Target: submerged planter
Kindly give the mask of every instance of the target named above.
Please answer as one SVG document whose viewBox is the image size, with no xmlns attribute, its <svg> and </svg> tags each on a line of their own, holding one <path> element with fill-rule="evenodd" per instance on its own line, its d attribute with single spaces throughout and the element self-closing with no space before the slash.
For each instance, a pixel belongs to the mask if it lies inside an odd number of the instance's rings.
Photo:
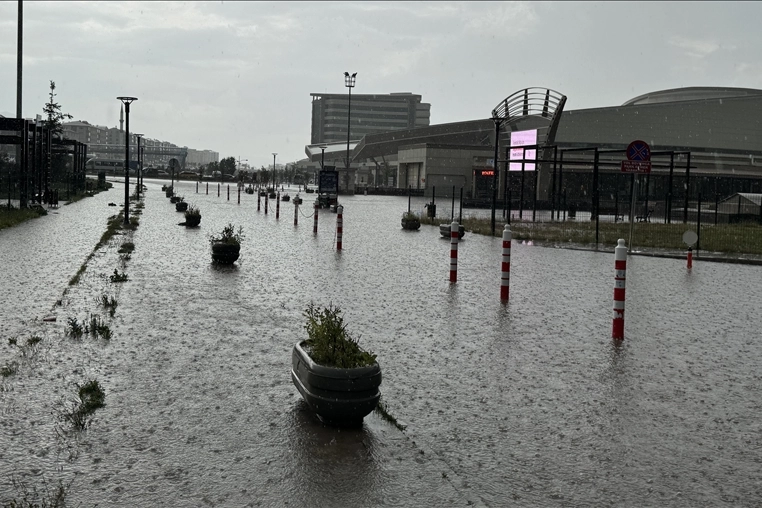
<svg viewBox="0 0 762 508">
<path fill-rule="evenodd" d="M 418 230 L 420 227 L 420 219 L 412 217 L 407 217 L 406 218 L 404 214 L 401 220 L 401 225 L 403 229 L 408 230 Z"/>
<path fill-rule="evenodd" d="M 319 365 L 313 361 L 303 347 L 305 342 L 294 344 L 292 355 L 292 381 L 310 408 L 315 411 L 322 421 L 330 424 L 343 425 L 359 425 L 366 416 L 377 407 L 380 396 L 379 386 L 382 380 L 381 370 L 378 362 L 371 366 L 352 368 L 338 368 Z"/>
<path fill-rule="evenodd" d="M 240 244 L 217 242 L 211 244 L 212 250 L 212 260 L 217 263 L 222 264 L 232 264 L 239 258 L 240 250 Z"/>
<path fill-rule="evenodd" d="M 451 224 L 440 224 L 440 233 L 442 237 L 449 238 L 451 237 Z M 465 229 L 463 225 L 459 225 L 459 239 L 463 238 L 465 233 Z"/>
<path fill-rule="evenodd" d="M 188 227 L 195 227 L 199 225 L 201 219 L 201 215 L 186 215 L 185 218 L 185 226 Z"/>
</svg>

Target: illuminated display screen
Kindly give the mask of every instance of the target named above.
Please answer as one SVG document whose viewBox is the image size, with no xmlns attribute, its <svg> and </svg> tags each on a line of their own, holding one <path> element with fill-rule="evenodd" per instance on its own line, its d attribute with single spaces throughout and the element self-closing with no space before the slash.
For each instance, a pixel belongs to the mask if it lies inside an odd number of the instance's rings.
<svg viewBox="0 0 762 508">
<path fill-rule="evenodd" d="M 536 160 L 536 149 L 526 150 L 514 147 L 537 145 L 537 129 L 525 131 L 516 131 L 511 133 L 511 139 L 510 160 Z M 519 163 L 509 163 L 509 171 L 522 171 L 522 165 L 520 161 Z M 535 171 L 535 163 L 524 162 L 524 170 L 529 171 Z"/>
<path fill-rule="evenodd" d="M 482 170 L 481 172 L 481 176 L 493 176 L 494 174 L 494 170 Z"/>
</svg>

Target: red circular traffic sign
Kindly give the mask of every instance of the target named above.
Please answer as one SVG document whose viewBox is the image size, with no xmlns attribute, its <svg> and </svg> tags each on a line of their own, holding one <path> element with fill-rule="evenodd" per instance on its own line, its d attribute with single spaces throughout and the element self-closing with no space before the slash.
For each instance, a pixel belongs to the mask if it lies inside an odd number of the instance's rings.
<svg viewBox="0 0 762 508">
<path fill-rule="evenodd" d="M 627 148 L 626 152 L 628 160 L 635 161 L 650 161 L 651 153 L 649 145 L 645 142 L 641 140 L 637 140 L 630 143 Z"/>
</svg>

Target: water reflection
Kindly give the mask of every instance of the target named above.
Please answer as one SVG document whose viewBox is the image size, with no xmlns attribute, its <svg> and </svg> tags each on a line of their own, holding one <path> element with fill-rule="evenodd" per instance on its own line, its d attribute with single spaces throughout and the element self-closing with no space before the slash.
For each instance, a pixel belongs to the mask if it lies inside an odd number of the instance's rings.
<svg viewBox="0 0 762 508">
<path fill-rule="evenodd" d="M 354 428 L 340 428 L 324 425 L 300 398 L 294 405 L 288 417 L 288 440 L 294 463 L 295 485 L 300 486 L 299 492 L 294 494 L 298 506 L 332 506 L 340 499 L 343 506 L 374 505 L 383 494 L 379 488 L 379 482 L 382 471 L 376 460 L 376 439 L 367 424 Z"/>
</svg>

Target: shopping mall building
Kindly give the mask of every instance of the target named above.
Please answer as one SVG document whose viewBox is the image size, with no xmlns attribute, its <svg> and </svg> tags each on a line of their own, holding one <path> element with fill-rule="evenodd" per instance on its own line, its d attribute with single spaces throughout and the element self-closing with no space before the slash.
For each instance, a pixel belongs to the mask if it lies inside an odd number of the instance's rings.
<svg viewBox="0 0 762 508">
<path fill-rule="evenodd" d="M 636 97 L 619 106 L 566 111 L 560 103 L 554 133 L 548 123 L 550 115 L 524 110 L 503 119 L 499 129 L 498 173 L 494 171 L 496 120 L 491 118 L 368 134 L 349 144 L 350 169 L 341 186 L 347 193 L 368 186 L 390 186 L 428 192 L 436 186 L 437 195 L 446 195 L 453 188 L 463 188 L 465 196 L 473 198 L 486 197 L 499 174 L 498 194 L 502 195 L 513 183 L 506 185 L 502 175 L 510 175 L 509 183 L 522 174 L 521 185 L 536 178 L 537 199 L 547 199 L 564 191 L 569 198 L 589 192 L 594 170 L 601 189 L 617 187 L 616 180 L 631 177 L 622 173 L 621 164 L 629 144 L 636 140 L 643 140 L 650 146 L 652 164 L 650 190 L 658 195 L 661 187 L 683 181 L 695 192 L 730 194 L 734 192 L 762 192 L 762 90 L 720 87 L 690 87 L 652 92 Z M 309 145 L 305 149 L 310 162 L 333 161 L 339 170 L 346 167 L 347 142 Z M 532 145 L 536 150 L 516 149 L 518 145 Z M 507 165 L 512 171 L 503 171 Z"/>
</svg>

